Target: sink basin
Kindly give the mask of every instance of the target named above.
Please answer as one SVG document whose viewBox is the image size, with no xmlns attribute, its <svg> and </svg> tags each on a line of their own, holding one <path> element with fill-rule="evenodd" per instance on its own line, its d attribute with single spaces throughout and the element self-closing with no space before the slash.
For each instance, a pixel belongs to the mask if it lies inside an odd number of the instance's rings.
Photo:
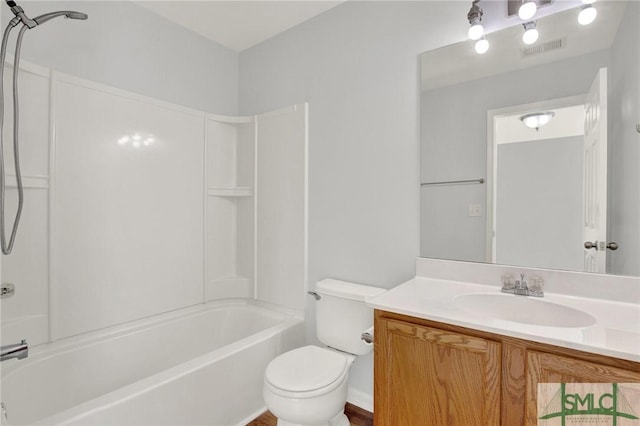
<svg viewBox="0 0 640 426">
<path fill-rule="evenodd" d="M 596 323 L 595 317 L 577 309 L 531 297 L 506 294 L 475 293 L 457 296 L 454 300 L 457 307 L 470 313 L 490 318 L 540 326 L 576 328 L 587 327 Z"/>
</svg>

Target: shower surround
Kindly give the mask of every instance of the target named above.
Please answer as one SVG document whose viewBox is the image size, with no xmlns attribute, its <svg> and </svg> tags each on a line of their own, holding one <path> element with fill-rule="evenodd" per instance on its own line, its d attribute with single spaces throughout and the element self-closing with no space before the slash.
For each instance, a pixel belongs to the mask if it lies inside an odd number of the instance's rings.
<svg viewBox="0 0 640 426">
<path fill-rule="evenodd" d="M 2 281 L 15 284 L 15 295 L 2 299 L 2 345 L 27 338 L 34 354 L 42 350 L 55 352 L 55 346 L 103 329 L 108 335 L 114 327 L 223 299 L 246 299 L 299 314 L 303 311 L 307 274 L 307 104 L 301 104 L 250 117 L 222 116 L 195 110 L 82 79 L 25 62 L 20 65 L 23 176 L 25 183 L 25 205 L 22 224 L 12 256 L 2 258 Z M 5 385 L 5 374 L 14 374 L 14 366 L 3 363 L 3 403 L 15 389 Z M 144 363 L 146 358 L 118 357 L 123 366 Z M 8 199 L 15 199 L 15 187 L 8 187 Z M 225 328 L 228 324 L 214 319 L 214 325 Z M 246 338 L 243 333 L 229 342 Z M 9 213 L 16 207 L 8 202 Z M 302 341 L 286 343 L 298 346 Z"/>
</svg>

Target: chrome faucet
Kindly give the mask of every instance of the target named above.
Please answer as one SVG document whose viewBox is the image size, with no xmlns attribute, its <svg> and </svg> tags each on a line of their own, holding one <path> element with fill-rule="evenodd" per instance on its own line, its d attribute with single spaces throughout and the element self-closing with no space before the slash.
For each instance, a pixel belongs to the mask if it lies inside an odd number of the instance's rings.
<svg viewBox="0 0 640 426">
<path fill-rule="evenodd" d="M 514 294 L 521 295 L 528 295 L 529 289 L 527 283 L 527 282 L 524 277 L 524 274 L 520 274 L 521 279 L 520 280 L 516 280 L 515 285 L 513 291 Z"/>
<path fill-rule="evenodd" d="M 10 359 L 16 358 L 17 359 L 23 359 L 28 357 L 28 344 L 25 338 L 20 343 L 7 345 L 0 347 L 0 361 L 4 361 Z"/>
<path fill-rule="evenodd" d="M 516 295 L 543 297 L 544 295 L 541 286 L 541 280 L 538 278 L 536 278 L 536 286 L 529 287 L 527 282 L 525 279 L 524 274 L 520 274 L 520 280 L 516 280 L 514 284 L 504 282 L 501 291 L 507 293 L 512 293 Z"/>
</svg>

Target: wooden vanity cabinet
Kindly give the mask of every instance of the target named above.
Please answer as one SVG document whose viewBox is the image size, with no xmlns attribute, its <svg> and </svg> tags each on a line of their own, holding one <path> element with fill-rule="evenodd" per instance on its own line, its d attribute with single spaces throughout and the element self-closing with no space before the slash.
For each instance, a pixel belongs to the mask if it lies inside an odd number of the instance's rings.
<svg viewBox="0 0 640 426">
<path fill-rule="evenodd" d="M 640 363 L 586 353 L 422 319 L 375 310 L 374 377 L 374 425 L 379 426 L 512 426 L 537 424 L 537 384 L 551 382 L 640 382 Z"/>
<path fill-rule="evenodd" d="M 500 396 L 501 346 L 498 342 L 393 319 L 385 319 L 375 324 L 377 342 L 375 347 L 376 355 L 376 391 L 375 401 L 376 425 L 423 425 L 426 418 L 433 424 L 454 426 L 480 425 L 499 426 L 499 400 Z"/>
<path fill-rule="evenodd" d="M 633 371 L 590 361 L 578 361 L 569 357 L 531 350 L 527 352 L 526 419 L 525 425 L 537 426 L 537 403 L 536 399 L 538 383 L 633 383 L 640 382 L 640 370 Z"/>
</svg>

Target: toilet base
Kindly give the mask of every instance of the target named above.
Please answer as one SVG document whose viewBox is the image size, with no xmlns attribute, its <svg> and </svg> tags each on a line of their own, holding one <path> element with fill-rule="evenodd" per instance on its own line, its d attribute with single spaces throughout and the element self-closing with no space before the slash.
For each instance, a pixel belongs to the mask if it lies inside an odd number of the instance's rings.
<svg viewBox="0 0 640 426">
<path fill-rule="evenodd" d="M 344 412 L 342 412 L 337 415 L 325 423 L 317 424 L 307 424 L 293 423 L 278 419 L 277 426 L 350 426 L 350 422 Z"/>
</svg>

